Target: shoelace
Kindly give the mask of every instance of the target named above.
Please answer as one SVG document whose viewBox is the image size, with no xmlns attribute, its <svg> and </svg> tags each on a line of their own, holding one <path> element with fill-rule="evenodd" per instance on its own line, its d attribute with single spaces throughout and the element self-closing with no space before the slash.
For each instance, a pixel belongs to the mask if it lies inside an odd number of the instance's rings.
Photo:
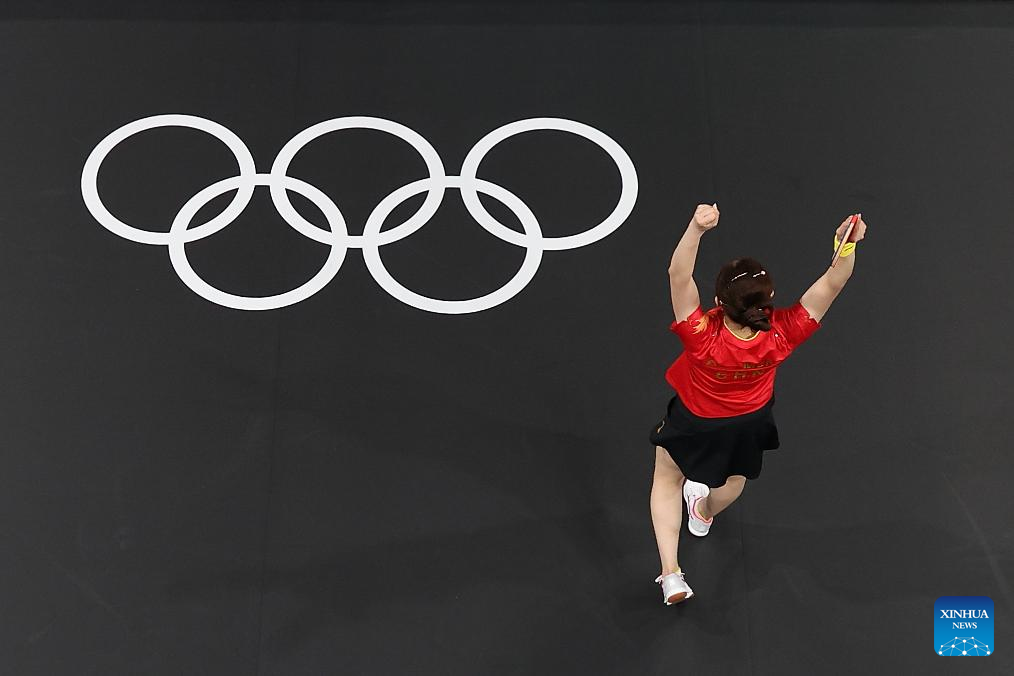
<svg viewBox="0 0 1014 676">
<path fill-rule="evenodd" d="M 656 583 L 661 583 L 662 580 L 669 575 L 678 575 L 681 580 L 685 581 L 685 575 L 682 571 L 680 572 L 672 573 L 658 576 L 655 580 Z"/>
</svg>

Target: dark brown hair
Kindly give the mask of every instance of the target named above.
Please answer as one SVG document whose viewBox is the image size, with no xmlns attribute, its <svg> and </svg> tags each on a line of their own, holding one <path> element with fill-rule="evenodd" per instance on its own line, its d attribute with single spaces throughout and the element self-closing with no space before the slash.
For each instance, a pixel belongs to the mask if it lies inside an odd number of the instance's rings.
<svg viewBox="0 0 1014 676">
<path fill-rule="evenodd" d="M 716 294 L 723 310 L 729 318 L 740 324 L 748 326 L 756 330 L 767 331 L 771 329 L 770 312 L 773 307 L 772 291 L 774 290 L 774 282 L 770 273 L 755 259 L 744 257 L 735 259 L 727 263 L 721 268 L 716 281 Z"/>
</svg>

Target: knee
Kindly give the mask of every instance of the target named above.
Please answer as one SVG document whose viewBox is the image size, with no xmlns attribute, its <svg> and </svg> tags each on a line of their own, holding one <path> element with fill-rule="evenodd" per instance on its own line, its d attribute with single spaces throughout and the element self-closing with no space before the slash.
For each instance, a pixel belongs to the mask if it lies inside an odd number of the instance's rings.
<svg viewBox="0 0 1014 676">
<path fill-rule="evenodd" d="M 656 452 L 655 473 L 656 477 L 672 481 L 680 485 L 684 482 L 685 478 L 681 470 L 666 450 L 661 447 L 656 447 Z"/>
</svg>

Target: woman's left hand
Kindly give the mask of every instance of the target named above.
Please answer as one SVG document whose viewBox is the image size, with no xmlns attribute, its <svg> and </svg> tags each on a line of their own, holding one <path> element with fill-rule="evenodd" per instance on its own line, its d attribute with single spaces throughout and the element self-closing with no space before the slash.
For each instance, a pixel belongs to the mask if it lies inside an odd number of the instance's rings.
<svg viewBox="0 0 1014 676">
<path fill-rule="evenodd" d="M 701 233 L 717 227 L 720 216 L 717 203 L 712 205 L 701 204 L 697 206 L 693 218 L 692 223 Z"/>
</svg>

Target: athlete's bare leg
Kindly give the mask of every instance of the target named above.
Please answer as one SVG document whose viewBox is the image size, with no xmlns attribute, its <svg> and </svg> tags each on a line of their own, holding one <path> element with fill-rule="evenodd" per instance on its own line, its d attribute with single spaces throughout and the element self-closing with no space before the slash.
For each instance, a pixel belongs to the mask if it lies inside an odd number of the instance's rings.
<svg viewBox="0 0 1014 676">
<path fill-rule="evenodd" d="M 667 451 L 661 447 L 656 447 L 655 467 L 650 499 L 651 514 L 661 562 L 661 574 L 666 575 L 680 570 L 677 558 L 679 536 L 682 519 L 682 490 L 684 476 Z"/>
<path fill-rule="evenodd" d="M 722 487 L 710 489 L 709 495 L 697 503 L 697 510 L 707 519 L 712 518 L 733 503 L 743 492 L 746 482 L 745 476 L 739 475 L 734 475 L 727 478 L 726 482 Z"/>
</svg>

